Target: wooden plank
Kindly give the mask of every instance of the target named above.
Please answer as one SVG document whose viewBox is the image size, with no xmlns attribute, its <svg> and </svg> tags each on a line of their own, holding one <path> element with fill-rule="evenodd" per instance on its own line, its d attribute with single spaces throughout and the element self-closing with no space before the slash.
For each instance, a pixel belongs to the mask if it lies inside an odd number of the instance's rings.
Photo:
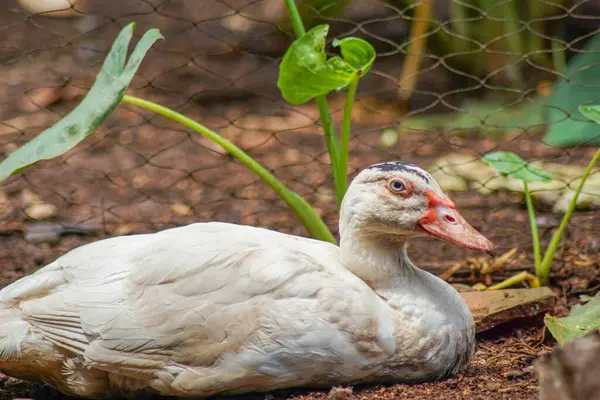
<svg viewBox="0 0 600 400">
<path fill-rule="evenodd" d="M 553 292 L 547 287 L 540 288 L 475 291 L 460 292 L 461 296 L 465 299 L 470 308 L 476 323 L 476 331 L 481 332 L 492 328 L 501 324 L 523 318 L 533 317 L 553 310 L 556 298 Z"/>
</svg>

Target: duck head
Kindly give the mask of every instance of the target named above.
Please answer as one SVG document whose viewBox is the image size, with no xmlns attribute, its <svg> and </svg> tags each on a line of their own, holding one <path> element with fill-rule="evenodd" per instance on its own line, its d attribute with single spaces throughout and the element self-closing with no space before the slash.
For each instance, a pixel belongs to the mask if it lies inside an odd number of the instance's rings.
<svg viewBox="0 0 600 400">
<path fill-rule="evenodd" d="M 486 238 L 472 227 L 460 214 L 452 202 L 429 173 L 411 164 L 400 162 L 387 162 L 373 165 L 359 173 L 349 187 L 341 207 L 340 232 L 351 227 L 364 235 L 397 240 L 402 242 L 411 237 L 425 235 L 435 237 L 471 249 L 493 254 L 494 245 Z"/>
</svg>

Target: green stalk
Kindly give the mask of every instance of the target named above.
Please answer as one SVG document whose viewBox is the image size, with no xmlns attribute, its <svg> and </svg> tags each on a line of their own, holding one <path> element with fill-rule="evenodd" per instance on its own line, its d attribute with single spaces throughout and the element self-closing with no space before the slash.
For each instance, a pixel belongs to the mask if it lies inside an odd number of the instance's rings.
<svg viewBox="0 0 600 400">
<path fill-rule="evenodd" d="M 536 221 L 535 212 L 533 205 L 532 198 L 531 194 L 528 188 L 527 182 L 523 181 L 526 203 L 528 212 L 532 238 L 533 246 L 534 258 L 535 272 L 536 276 L 540 276 L 541 253 L 538 229 Z"/>
<path fill-rule="evenodd" d="M 597 161 L 600 156 L 600 150 L 599 148 L 588 165 L 586 170 L 580 181 L 573 198 L 564 216 L 560 226 L 553 236 L 542 261 L 541 260 L 540 271 L 538 277 L 542 285 L 546 284 L 550 271 L 554 255 L 558 247 L 558 245 L 563 234 L 574 211 L 578 197 L 588 177 Z"/>
<path fill-rule="evenodd" d="M 552 57 L 553 67 L 558 73 L 563 74 L 565 73 L 567 67 L 566 58 L 566 49 L 564 45 L 557 40 L 551 40 Z M 559 37 L 563 37 L 561 34 Z"/>
<path fill-rule="evenodd" d="M 352 110 L 357 90 L 359 76 L 355 76 L 349 84 L 344 111 L 341 132 L 339 152 L 338 177 L 336 188 L 336 195 L 339 209 L 341 202 L 347 189 L 348 161 L 349 143 L 351 132 Z"/>
<path fill-rule="evenodd" d="M 323 125 L 324 135 L 331 162 L 332 173 L 334 180 L 334 185 L 336 188 L 336 194 L 338 205 L 342 203 L 338 189 L 340 186 L 339 181 L 340 177 L 338 176 L 339 154 L 337 137 L 327 102 L 326 97 L 322 95 L 315 98 L 318 108 L 320 114 L 320 118 Z M 285 0 L 286 5 L 294 31 L 298 39 L 306 33 L 303 22 L 294 0 Z"/>
<path fill-rule="evenodd" d="M 464 38 L 469 38 L 469 33 L 468 16 L 465 7 L 461 4 L 455 1 L 451 1 L 450 6 L 450 14 L 452 21 L 452 29 L 462 38 L 451 36 L 456 39 L 454 47 L 456 52 L 463 52 L 467 51 L 469 44 Z"/>
<path fill-rule="evenodd" d="M 295 34 L 299 38 L 306 33 L 302 19 L 302 18 L 298 10 L 294 0 L 285 0 L 285 2 Z"/>
<path fill-rule="evenodd" d="M 525 8 L 525 13 L 529 28 L 522 32 L 522 37 L 523 42 L 527 48 L 527 52 L 530 59 L 542 66 L 548 68 L 552 67 L 547 53 L 543 52 L 546 48 L 546 39 L 544 38 L 545 24 L 541 19 L 550 15 L 544 15 L 549 10 L 544 10 L 544 7 L 549 5 L 540 2 L 524 2 Z M 555 7 L 550 6 L 551 9 Z"/>
<path fill-rule="evenodd" d="M 535 288 L 540 287 L 540 283 L 539 279 L 529 273 L 525 271 L 523 271 L 497 284 L 488 287 L 486 290 L 498 290 L 505 289 L 512 286 L 525 280 L 529 281 L 530 287 Z"/>
<path fill-rule="evenodd" d="M 317 239 L 333 243 L 337 242 L 323 221 L 309 204 L 299 195 L 288 188 L 266 169 L 240 148 L 212 130 L 181 114 L 168 108 L 150 101 L 131 96 L 125 95 L 121 102 L 132 104 L 147 109 L 172 120 L 178 122 L 200 134 L 223 148 L 245 165 L 256 174 L 284 200 L 304 225 L 311 236 Z"/>
<path fill-rule="evenodd" d="M 337 187 L 338 176 L 337 175 L 337 167 L 339 163 L 339 152 L 338 148 L 337 135 L 334 128 L 326 97 L 324 96 L 318 96 L 315 98 L 320 115 L 320 118 L 323 125 L 324 135 L 331 162 L 331 167 L 335 186 Z"/>
<path fill-rule="evenodd" d="M 417 83 L 422 58 L 425 51 L 428 39 L 425 35 L 428 32 L 433 5 L 434 0 L 429 0 L 421 2 L 415 6 L 414 16 L 410 26 L 410 35 L 409 37 L 410 45 L 403 61 L 402 68 L 398 81 L 399 85 L 396 93 L 404 112 L 408 111 L 408 103 L 412 95 Z"/>
<path fill-rule="evenodd" d="M 513 1 L 515 2 L 506 3 L 502 5 L 504 20 L 502 23 L 504 28 L 504 33 L 510 35 L 504 39 L 506 39 L 510 51 L 517 54 L 515 57 L 516 61 L 520 60 L 524 53 L 524 50 L 522 41 L 526 34 L 527 30 L 521 30 L 521 28 L 518 13 L 518 1 Z M 518 65 L 511 66 L 507 71 L 521 88 L 523 84 L 523 78 L 521 74 L 520 66 Z"/>
</svg>

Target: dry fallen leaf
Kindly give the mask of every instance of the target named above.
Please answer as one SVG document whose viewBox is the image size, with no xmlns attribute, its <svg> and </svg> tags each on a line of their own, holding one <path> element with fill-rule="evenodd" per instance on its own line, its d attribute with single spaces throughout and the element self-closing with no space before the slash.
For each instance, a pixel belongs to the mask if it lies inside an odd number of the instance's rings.
<svg viewBox="0 0 600 400">
<path fill-rule="evenodd" d="M 25 214 L 30 218 L 34 220 L 43 220 L 48 219 L 56 215 L 57 209 L 55 205 L 49 203 L 45 203 L 36 203 L 29 206 L 25 209 Z"/>
<path fill-rule="evenodd" d="M 134 187 L 139 189 L 142 188 L 148 184 L 151 180 L 149 176 L 141 173 L 136 175 L 133 178 L 132 183 Z"/>
<path fill-rule="evenodd" d="M 136 225 L 132 224 L 119 224 L 113 232 L 114 236 L 120 236 L 127 235 L 132 233 L 137 229 Z"/>
<path fill-rule="evenodd" d="M 221 20 L 222 25 L 228 29 L 233 32 L 242 34 L 250 30 L 256 23 L 250 19 L 243 16 L 238 13 L 236 13 L 227 17 L 226 17 Z"/>
<path fill-rule="evenodd" d="M 44 220 L 52 217 L 56 215 L 57 207 L 50 203 L 43 201 L 38 194 L 29 189 L 25 189 L 21 191 L 20 196 L 21 203 L 25 210 L 25 214 L 30 218 L 34 220 Z"/>
<path fill-rule="evenodd" d="M 192 210 L 190 206 L 182 203 L 172 203 L 170 207 L 172 211 L 176 214 L 181 216 L 185 216 L 190 215 Z"/>
<path fill-rule="evenodd" d="M 85 1 L 79 0 L 19 0 L 19 4 L 27 11 L 34 14 L 43 13 L 43 16 L 68 18 L 82 16 L 82 4 Z"/>
</svg>

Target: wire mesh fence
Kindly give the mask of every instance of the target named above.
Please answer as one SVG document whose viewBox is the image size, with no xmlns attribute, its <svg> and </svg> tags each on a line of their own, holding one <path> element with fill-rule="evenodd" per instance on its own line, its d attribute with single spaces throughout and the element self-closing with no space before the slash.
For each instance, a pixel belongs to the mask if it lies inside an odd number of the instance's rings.
<svg viewBox="0 0 600 400">
<path fill-rule="evenodd" d="M 575 72 L 589 75 L 600 62 L 600 52 L 588 47 L 599 29 L 600 1 L 532 0 L 525 5 L 516 1 L 401 1 L 358 0 L 341 2 L 311 1 L 300 2 L 307 24 L 330 23 L 330 38 L 354 35 L 367 39 L 378 51 L 372 72 L 361 81 L 354 114 L 350 154 L 351 174 L 375 162 L 399 159 L 431 170 L 470 221 L 505 251 L 515 247 L 521 250 L 505 271 L 532 266 L 527 214 L 513 184 L 492 177 L 478 158 L 492 150 L 511 150 L 554 171 L 554 186 L 540 187 L 536 195 L 543 241 L 548 239 L 594 150 L 594 136 L 562 147 L 544 144 L 544 134 L 574 115 L 579 97 L 568 93 L 551 100 L 564 86 L 579 88 L 588 94 L 580 103 L 600 102 L 600 81 L 576 79 L 568 68 L 578 55 L 587 55 Z M 287 105 L 277 87 L 278 66 L 293 37 L 283 0 L 127 0 L 116 2 L 72 0 L 61 15 L 39 12 L 45 1 L 7 1 L 0 13 L 0 151 L 4 157 L 69 112 L 91 86 L 114 37 L 126 23 L 137 21 L 137 35 L 156 26 L 166 38 L 151 49 L 128 92 L 176 109 L 216 131 L 245 150 L 313 205 L 335 233 L 338 220 L 328 156 L 315 104 Z M 251 172 L 212 142 L 163 118 L 128 105 L 120 105 L 105 124 L 71 152 L 57 159 L 42 162 L 7 181 L 0 191 L 0 263 L 8 280 L 34 269 L 79 244 L 102 237 L 145 232 L 198 221 L 222 221 L 254 225 L 304 235 L 304 229 L 284 203 Z M 559 257 L 567 265 L 599 267 L 599 228 L 593 224 L 600 201 L 600 174 L 592 174 L 581 201 L 587 206 L 577 213 Z M 431 270 L 442 270 L 469 255 L 447 244 L 419 241 L 412 245 L 411 255 Z M 335 124 L 340 125 L 344 95 L 328 96 Z M 407 59 L 416 56 L 417 42 L 425 45 L 418 70 L 407 75 Z M 431 6 L 424 18 L 416 9 L 427 2 Z M 420 21 L 423 31 L 413 30 Z"/>
</svg>

